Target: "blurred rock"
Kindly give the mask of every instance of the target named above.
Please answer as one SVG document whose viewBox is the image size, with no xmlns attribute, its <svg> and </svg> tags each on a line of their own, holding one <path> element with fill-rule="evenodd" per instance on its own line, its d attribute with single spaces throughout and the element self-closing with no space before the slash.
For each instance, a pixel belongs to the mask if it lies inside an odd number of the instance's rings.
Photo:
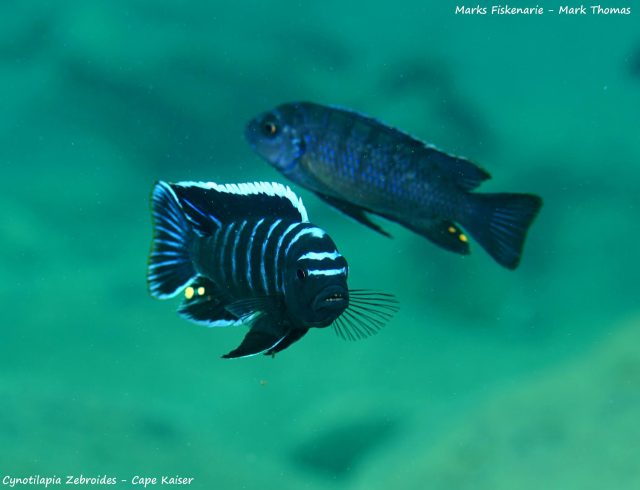
<svg viewBox="0 0 640 490">
<path fill-rule="evenodd" d="M 394 436 L 398 428 L 397 422 L 373 417 L 355 420 L 350 423 L 339 423 L 312 437 L 295 448 L 292 453 L 292 460 L 303 469 L 334 479 L 343 479 L 353 475 L 360 465 L 365 464 L 367 458 L 373 450 L 377 449 Z"/>
</svg>

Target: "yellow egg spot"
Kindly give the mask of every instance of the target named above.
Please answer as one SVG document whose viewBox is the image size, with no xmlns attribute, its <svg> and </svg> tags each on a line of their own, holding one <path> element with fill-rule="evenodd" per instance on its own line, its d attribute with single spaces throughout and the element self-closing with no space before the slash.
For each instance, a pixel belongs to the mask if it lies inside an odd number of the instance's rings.
<svg viewBox="0 0 640 490">
<path fill-rule="evenodd" d="M 451 225 L 448 229 L 448 232 L 452 234 L 456 232 L 456 229 L 452 226 Z"/>
<path fill-rule="evenodd" d="M 197 290 L 198 295 L 203 296 L 205 293 L 205 288 L 201 286 Z"/>
<path fill-rule="evenodd" d="M 184 293 L 187 300 L 191 299 L 194 295 L 194 288 L 190 286 L 186 288 Z"/>
<path fill-rule="evenodd" d="M 466 235 L 462 234 L 460 234 L 459 237 L 460 241 L 465 242 L 465 243 L 468 242 L 468 239 Z"/>
</svg>

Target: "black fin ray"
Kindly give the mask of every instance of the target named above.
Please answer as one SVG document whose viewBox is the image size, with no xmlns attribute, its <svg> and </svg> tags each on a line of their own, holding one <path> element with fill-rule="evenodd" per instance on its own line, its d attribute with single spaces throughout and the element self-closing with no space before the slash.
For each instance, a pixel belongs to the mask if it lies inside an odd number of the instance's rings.
<svg viewBox="0 0 640 490">
<path fill-rule="evenodd" d="M 391 234 L 384 230 L 384 229 L 374 222 L 365 214 L 368 210 L 352 203 L 320 193 L 316 192 L 316 195 L 323 200 L 340 211 L 373 230 L 387 237 L 391 237 Z"/>
<path fill-rule="evenodd" d="M 298 222 L 304 222 L 308 221 L 307 213 L 301 200 L 290 188 L 278 183 L 261 182 L 234 184 L 222 184 L 198 182 L 178 182 L 171 185 L 181 204 L 186 216 L 200 234 L 211 235 L 220 225 L 240 219 L 255 218 L 267 218 L 288 219 Z"/>
<path fill-rule="evenodd" d="M 228 311 L 226 307 L 227 302 L 215 283 L 207 278 L 199 276 L 191 283 L 185 292 L 187 293 L 178 311 L 178 314 L 189 321 L 208 327 L 221 327 L 241 325 L 246 319 L 241 318 Z"/>
<path fill-rule="evenodd" d="M 190 254 L 190 248 L 194 233 L 182 210 L 175 194 L 168 183 L 160 181 L 155 184 L 152 194 L 153 240 L 149 259 L 147 277 L 148 285 L 151 295 L 157 298 L 164 299 L 174 296 L 191 281 L 195 274 Z"/>
<path fill-rule="evenodd" d="M 519 264 L 527 232 L 542 206 L 542 200 L 539 196 L 528 194 L 497 193 L 495 194 L 469 194 L 473 204 L 473 210 L 463 224 L 475 240 L 501 265 L 509 269 L 515 269 Z"/>
<path fill-rule="evenodd" d="M 230 352 L 222 356 L 224 358 L 238 358 L 254 356 L 268 351 L 275 348 L 278 344 L 284 340 L 288 333 L 289 329 L 282 324 L 277 322 L 269 315 L 260 315 L 253 322 L 248 332 L 239 346 Z"/>
<path fill-rule="evenodd" d="M 333 323 L 335 333 L 344 340 L 356 341 L 374 335 L 387 324 L 399 309 L 397 300 L 393 294 L 366 290 L 349 290 L 349 306 Z"/>
<path fill-rule="evenodd" d="M 428 220 L 418 223 L 414 223 L 398 222 L 402 225 L 428 239 L 437 245 L 445 249 L 462 255 L 466 255 L 470 253 L 470 247 L 466 236 L 455 223 L 447 220 Z"/>
</svg>

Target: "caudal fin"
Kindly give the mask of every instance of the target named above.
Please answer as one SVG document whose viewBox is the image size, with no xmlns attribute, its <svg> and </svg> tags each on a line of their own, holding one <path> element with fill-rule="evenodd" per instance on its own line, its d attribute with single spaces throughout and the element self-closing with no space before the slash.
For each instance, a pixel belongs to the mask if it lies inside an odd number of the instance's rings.
<svg viewBox="0 0 640 490">
<path fill-rule="evenodd" d="M 468 194 L 472 200 L 472 210 L 463 225 L 477 242 L 501 265 L 509 269 L 515 269 L 519 264 L 527 231 L 542 206 L 542 199 L 536 195 L 507 193 L 479 194 Z"/>
<path fill-rule="evenodd" d="M 194 234 L 181 208 L 177 198 L 169 184 L 165 182 L 158 182 L 154 187 L 152 194 L 153 238 L 152 247 L 149 259 L 147 278 L 150 294 L 158 299 L 165 299 L 174 296 L 190 282 L 196 275 L 190 255 L 190 243 Z"/>
</svg>

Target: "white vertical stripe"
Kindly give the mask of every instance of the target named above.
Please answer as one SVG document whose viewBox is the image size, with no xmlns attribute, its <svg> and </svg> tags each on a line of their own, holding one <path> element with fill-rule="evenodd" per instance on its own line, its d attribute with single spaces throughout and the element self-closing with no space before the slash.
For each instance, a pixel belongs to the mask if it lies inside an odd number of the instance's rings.
<svg viewBox="0 0 640 490">
<path fill-rule="evenodd" d="M 217 249 L 220 239 L 224 232 L 224 228 L 217 228 L 214 233 L 212 237 L 209 238 L 208 245 L 209 243 L 208 248 L 211 252 L 212 257 L 213 257 Z M 215 260 L 215 258 L 212 259 Z"/>
<path fill-rule="evenodd" d="M 247 249 L 247 281 L 250 291 L 253 292 L 252 274 L 251 261 L 251 257 L 253 245 L 254 238 L 258 229 L 262 224 L 266 220 L 263 218 L 255 225 L 252 231 L 249 239 L 249 243 Z"/>
<path fill-rule="evenodd" d="M 222 284 L 226 283 L 226 265 L 224 261 L 225 253 L 228 240 L 231 231 L 234 227 L 236 223 L 232 221 L 227 227 L 224 234 L 220 249 L 219 261 L 219 265 L 221 273 L 222 279 Z"/>
<path fill-rule="evenodd" d="M 278 287 L 278 279 L 284 272 L 278 270 L 278 262 L 280 253 L 285 237 L 295 228 L 302 223 L 294 223 L 289 226 L 282 234 L 278 242 L 274 260 L 275 284 L 276 291 L 283 293 L 283 287 Z"/>
<path fill-rule="evenodd" d="M 242 232 L 245 227 L 247 223 L 247 220 L 245 220 L 241 223 L 240 227 L 236 233 L 232 251 L 232 274 L 231 279 L 234 284 L 238 284 L 237 276 L 236 271 L 237 273 L 237 263 L 236 259 L 237 251 L 237 247 L 241 237 Z"/>
<path fill-rule="evenodd" d="M 266 264 L 265 255 L 268 242 L 274 230 L 283 220 L 279 219 L 273 223 L 269 229 L 267 234 L 262 245 L 261 254 L 261 274 L 263 286 L 265 294 L 269 295 L 270 293 L 268 288 L 268 284 L 266 272 Z"/>
</svg>

